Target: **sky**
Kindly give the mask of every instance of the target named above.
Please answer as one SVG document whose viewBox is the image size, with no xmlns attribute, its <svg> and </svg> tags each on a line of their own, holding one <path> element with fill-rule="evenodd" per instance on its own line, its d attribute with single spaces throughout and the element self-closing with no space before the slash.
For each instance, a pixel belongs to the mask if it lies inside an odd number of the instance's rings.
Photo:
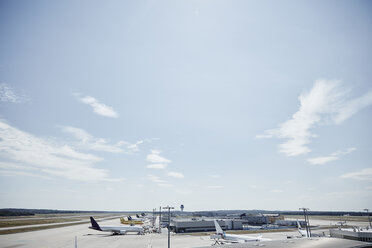
<svg viewBox="0 0 372 248">
<path fill-rule="evenodd" d="M 92 1 L 0 0 L 0 208 L 37 208 L 83 210 L 140 210 L 149 211 L 160 206 L 185 206 L 185 211 L 231 209 L 297 210 L 302 207 L 318 210 L 362 211 L 366 208 L 372 208 L 372 5 L 370 1 L 244 1 L 237 0 Z"/>
</svg>

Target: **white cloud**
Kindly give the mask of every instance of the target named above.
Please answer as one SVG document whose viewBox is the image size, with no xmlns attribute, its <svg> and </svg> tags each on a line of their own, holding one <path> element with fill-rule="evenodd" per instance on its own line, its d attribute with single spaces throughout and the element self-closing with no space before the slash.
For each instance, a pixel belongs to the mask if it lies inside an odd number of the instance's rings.
<svg viewBox="0 0 372 248">
<path fill-rule="evenodd" d="M 320 157 L 316 157 L 307 159 L 307 160 L 310 164 L 317 165 L 322 165 L 329 162 L 333 161 L 338 160 L 340 155 L 345 155 L 350 153 L 356 150 L 357 149 L 353 147 L 351 148 L 346 149 L 348 150 L 342 151 L 341 150 L 333 153 L 329 156 Z"/>
<path fill-rule="evenodd" d="M 91 96 L 85 96 L 83 97 L 79 95 L 81 94 L 75 93 L 74 96 L 78 98 L 81 102 L 91 106 L 96 114 L 107 117 L 115 118 L 119 117 L 118 113 L 114 111 L 114 110 L 112 107 L 108 106 L 103 103 L 99 102 L 98 100 Z"/>
<path fill-rule="evenodd" d="M 165 164 L 150 164 L 146 166 L 146 168 L 155 169 L 164 169 L 169 165 Z"/>
<path fill-rule="evenodd" d="M 168 172 L 167 175 L 171 177 L 180 178 L 184 178 L 184 175 L 182 173 L 176 172 Z"/>
<path fill-rule="evenodd" d="M 334 161 L 339 159 L 338 157 L 334 156 L 328 156 L 324 157 L 316 157 L 307 159 L 307 160 L 310 164 L 317 165 L 322 165 L 329 162 Z"/>
<path fill-rule="evenodd" d="M 161 156 L 160 155 L 161 152 L 158 150 L 153 150 L 152 149 L 151 154 L 147 155 L 146 160 L 151 163 L 161 163 L 159 164 L 165 163 L 169 163 L 172 161 Z"/>
<path fill-rule="evenodd" d="M 357 149 L 354 147 L 350 147 L 352 148 L 349 148 L 344 151 L 338 151 L 332 154 L 333 156 L 346 155 L 351 153 Z"/>
<path fill-rule="evenodd" d="M 281 193 L 284 191 L 279 189 L 278 189 L 274 189 L 270 191 L 273 193 Z"/>
<path fill-rule="evenodd" d="M 107 140 L 101 138 L 97 138 L 93 136 L 84 130 L 79 128 L 67 126 L 61 128 L 66 133 L 73 135 L 80 142 L 76 145 L 83 149 L 90 150 L 101 151 L 115 153 L 121 153 L 123 152 L 131 154 L 139 151 L 139 145 L 143 143 L 143 141 L 138 141 L 134 144 L 124 141 L 120 141 L 114 144 L 109 144 Z"/>
<path fill-rule="evenodd" d="M 211 185 L 206 187 L 209 189 L 220 189 L 224 188 L 224 186 L 216 185 Z"/>
<path fill-rule="evenodd" d="M 353 179 L 358 180 L 368 181 L 372 181 L 372 168 L 366 168 L 359 171 L 348 173 L 341 176 L 341 178 Z"/>
<path fill-rule="evenodd" d="M 37 170 L 37 174 L 45 174 L 58 176 L 69 179 L 83 181 L 117 181 L 123 179 L 113 179 L 109 177 L 107 170 L 94 168 L 92 165 L 104 159 L 91 154 L 78 152 L 72 147 L 45 139 L 29 134 L 9 125 L 0 119 L 0 158 L 7 163 L 8 168 L 17 171 L 22 171 L 29 170 L 22 167 L 28 167 Z M 3 162 L 2 167 L 5 167 Z"/>
<path fill-rule="evenodd" d="M 153 182 L 156 183 L 160 184 L 164 184 L 168 182 L 166 181 L 161 179 L 157 176 L 152 175 L 148 175 L 148 179 Z"/>
<path fill-rule="evenodd" d="M 365 190 L 372 191 L 372 186 L 367 186 L 366 185 Z"/>
<path fill-rule="evenodd" d="M 160 183 L 156 185 L 159 185 L 157 186 L 164 187 L 170 187 L 174 185 L 167 183 Z"/>
<path fill-rule="evenodd" d="M 124 142 L 124 145 L 125 143 L 127 149 L 133 152 L 135 152 L 139 151 L 139 145 L 143 143 L 145 141 L 141 140 L 139 141 L 135 142 L 137 143 L 131 144 L 126 142 L 122 141 L 122 143 Z"/>
<path fill-rule="evenodd" d="M 249 188 L 254 189 L 264 189 L 265 187 L 261 185 L 249 185 Z"/>
<path fill-rule="evenodd" d="M 162 187 L 169 187 L 174 186 L 168 182 L 169 181 L 164 180 L 157 176 L 151 175 L 147 175 L 148 180 L 149 180 L 157 185 L 157 186 Z"/>
<path fill-rule="evenodd" d="M 10 169 L 27 170 L 33 170 L 37 169 L 37 168 L 30 166 L 25 166 L 17 163 L 5 162 L 0 162 L 0 169 Z"/>
<path fill-rule="evenodd" d="M 208 175 L 208 177 L 213 178 L 218 178 L 221 176 L 216 174 L 215 174 L 212 174 Z"/>
<path fill-rule="evenodd" d="M 317 124 L 340 124 L 362 109 L 372 104 L 372 90 L 362 96 L 354 99 L 349 99 L 349 94 L 350 90 L 341 87 L 340 82 L 321 79 L 315 81 L 313 88 L 309 92 L 299 95 L 300 106 L 299 110 L 293 114 L 292 118 L 281 124 L 276 129 L 266 130 L 263 135 L 257 135 L 256 138 L 270 138 L 275 137 L 288 140 L 278 146 L 279 152 L 284 153 L 289 156 L 295 156 L 308 153 L 312 150 L 307 146 L 311 143 L 311 139 L 316 136 L 309 131 Z"/>
<path fill-rule="evenodd" d="M 184 195 L 188 195 L 192 194 L 192 191 L 183 189 L 176 188 L 175 191 L 176 193 Z"/>
<path fill-rule="evenodd" d="M 36 177 L 48 180 L 52 180 L 52 178 L 47 176 L 37 174 L 30 172 L 25 171 L 9 170 L 0 170 L 0 175 L 3 176 L 23 176 L 32 177 Z M 9 168 L 12 169 L 14 168 Z"/>
<path fill-rule="evenodd" d="M 0 101 L 5 102 L 19 103 L 27 101 L 29 101 L 29 99 L 25 96 L 14 92 L 14 90 L 7 84 L 0 84 Z"/>
</svg>

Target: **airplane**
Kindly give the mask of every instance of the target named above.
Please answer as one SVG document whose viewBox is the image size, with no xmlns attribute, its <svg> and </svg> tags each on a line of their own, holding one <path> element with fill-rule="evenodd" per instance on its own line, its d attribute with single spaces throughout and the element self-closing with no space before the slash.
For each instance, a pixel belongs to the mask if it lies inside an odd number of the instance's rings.
<svg viewBox="0 0 372 248">
<path fill-rule="evenodd" d="M 298 230 L 302 238 L 303 237 L 309 237 L 309 235 L 308 235 L 306 230 L 302 229 L 301 225 L 300 224 L 298 220 L 297 222 Z M 310 237 L 320 237 L 324 236 L 324 232 L 323 234 L 311 233 Z"/>
<path fill-rule="evenodd" d="M 222 244 L 226 242 L 229 243 L 242 243 L 256 241 L 270 241 L 271 239 L 262 238 L 262 235 L 258 236 L 237 235 L 231 234 L 226 234 L 222 229 L 216 220 L 214 220 L 214 222 L 216 230 L 216 235 L 212 235 L 211 238 L 215 239 L 216 243 L 214 244 Z M 219 240 L 223 239 L 222 240 L 222 241 Z"/>
<path fill-rule="evenodd" d="M 160 220 L 159 216 L 158 215 L 154 221 L 149 220 L 144 223 L 143 227 L 147 233 L 161 233 Z"/>
<path fill-rule="evenodd" d="M 137 218 L 141 218 L 145 217 L 146 214 L 144 213 L 139 214 L 141 215 L 137 214 L 136 215 Z"/>
<path fill-rule="evenodd" d="M 303 230 L 299 222 L 300 221 L 297 221 L 298 231 L 300 233 L 301 237 L 308 237 L 308 234 L 306 230 Z"/>
<path fill-rule="evenodd" d="M 141 220 L 134 219 L 130 216 L 128 216 L 126 221 L 123 217 L 120 217 L 120 220 L 121 224 L 137 225 L 141 225 L 145 223 L 143 222 L 145 221 Z"/>
<path fill-rule="evenodd" d="M 294 236 L 296 235 L 292 235 L 288 236 L 287 234 L 287 239 L 296 238 L 301 238 L 305 237 L 309 238 L 309 236 L 306 230 L 307 229 L 302 229 L 300 222 L 297 220 L 298 231 L 300 235 Z M 321 237 L 325 236 L 324 231 L 323 234 L 313 233 L 311 233 L 311 237 Z"/>
<path fill-rule="evenodd" d="M 93 217 L 90 217 L 91 225 L 90 229 L 93 229 L 99 231 L 107 232 L 111 232 L 115 235 L 119 234 L 123 234 L 124 235 L 129 232 L 135 232 L 139 234 L 144 234 L 144 230 L 142 227 L 130 226 L 99 226 L 98 224 Z"/>
</svg>

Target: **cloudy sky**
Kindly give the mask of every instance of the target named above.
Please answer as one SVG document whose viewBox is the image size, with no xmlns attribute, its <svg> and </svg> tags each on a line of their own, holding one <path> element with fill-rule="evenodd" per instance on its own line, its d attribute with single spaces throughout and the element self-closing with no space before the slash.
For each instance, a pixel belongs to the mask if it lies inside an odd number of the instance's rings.
<svg viewBox="0 0 372 248">
<path fill-rule="evenodd" d="M 304 206 L 314 210 L 346 210 L 359 211 L 372 206 L 372 5 L 370 1 L 255 1 L 224 0 L 155 1 L 0 1 L 0 207 L 41 208 L 93 210 L 148 210 L 168 204 L 177 207 L 184 203 L 185 210 L 242 209 L 296 210 Z"/>
</svg>

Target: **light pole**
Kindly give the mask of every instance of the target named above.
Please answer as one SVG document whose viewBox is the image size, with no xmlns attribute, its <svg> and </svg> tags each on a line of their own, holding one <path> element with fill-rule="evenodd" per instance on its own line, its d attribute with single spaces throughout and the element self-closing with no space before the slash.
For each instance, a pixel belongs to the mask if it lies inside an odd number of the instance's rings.
<svg viewBox="0 0 372 248">
<path fill-rule="evenodd" d="M 366 211 L 368 216 L 369 224 L 370 228 L 372 228 L 371 221 L 369 213 L 369 209 L 364 209 L 364 211 Z"/>
<path fill-rule="evenodd" d="M 168 209 L 168 248 L 170 248 L 170 222 L 171 218 L 170 211 L 172 209 L 174 209 L 174 207 L 170 207 L 168 204 L 165 208 L 164 206 L 163 209 Z"/>
<path fill-rule="evenodd" d="M 302 207 L 304 208 L 299 208 L 299 210 L 303 210 L 304 212 L 304 216 L 306 224 L 306 228 L 307 236 L 310 237 L 311 237 L 310 225 L 308 216 L 307 215 L 307 210 L 308 212 L 309 208 Z"/>
<path fill-rule="evenodd" d="M 159 208 L 159 227 L 158 227 L 159 229 L 159 233 L 161 233 L 161 222 L 162 224 L 161 215 L 161 205 Z"/>
</svg>

